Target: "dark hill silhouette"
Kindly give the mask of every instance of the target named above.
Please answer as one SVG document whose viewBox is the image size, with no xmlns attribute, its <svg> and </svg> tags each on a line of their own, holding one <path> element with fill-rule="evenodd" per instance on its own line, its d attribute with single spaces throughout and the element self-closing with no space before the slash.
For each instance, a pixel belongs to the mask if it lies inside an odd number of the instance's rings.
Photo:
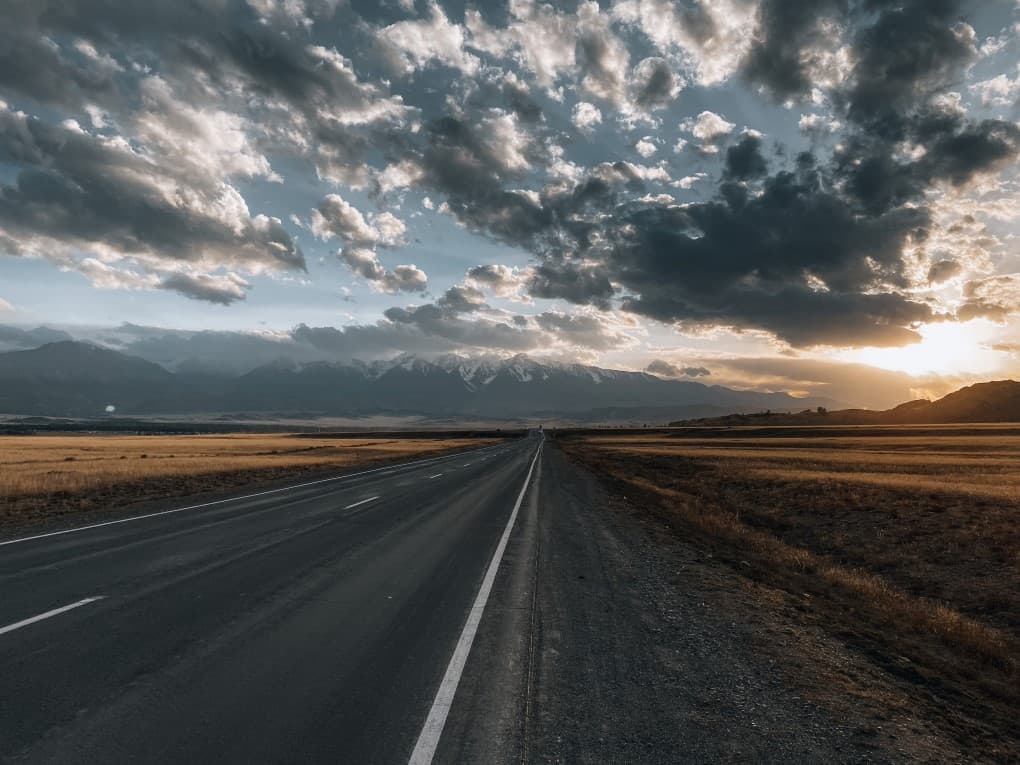
<svg viewBox="0 0 1020 765">
<path fill-rule="evenodd" d="M 98 416 L 104 414 L 106 406 L 113 405 L 118 409 L 141 410 L 156 405 L 173 386 L 174 376 L 159 365 L 92 344 L 73 341 L 59 341 L 34 349 L 0 354 L 0 412 L 69 416 Z"/>
<path fill-rule="evenodd" d="M 1020 422 L 1020 382 L 1004 380 L 979 383 L 965 387 L 935 401 L 917 400 L 904 403 L 890 410 L 880 411 L 853 409 L 834 411 L 811 410 L 793 413 L 734 414 L 725 416 L 673 422 L 673 425 L 833 425 L 934 424 Z"/>
</svg>

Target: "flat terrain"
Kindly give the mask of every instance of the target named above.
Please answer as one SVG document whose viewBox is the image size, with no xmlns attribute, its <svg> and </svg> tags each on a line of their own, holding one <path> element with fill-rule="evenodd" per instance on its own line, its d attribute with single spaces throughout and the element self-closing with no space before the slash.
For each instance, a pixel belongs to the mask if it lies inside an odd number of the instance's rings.
<svg viewBox="0 0 1020 765">
<path fill-rule="evenodd" d="M 781 429 L 676 430 L 648 434 L 562 434 L 557 440 L 564 450 L 674 533 L 731 565 L 736 574 L 793 602 L 805 624 L 817 625 L 897 682 L 902 691 L 965 746 L 993 758 L 1011 759 L 1020 752 L 1020 733 L 1015 724 L 1020 712 L 1020 471 L 1020 438 L 1013 429 L 971 427 L 964 429 Z M 831 678 L 854 693 L 866 693 L 849 677 Z"/>
<path fill-rule="evenodd" d="M 0 542 L 0 761 L 32 763 L 406 763 L 435 709 L 448 710 L 433 763 L 892 763 L 986 761 L 984 750 L 962 747 L 914 710 L 911 699 L 795 607 L 674 533 L 641 503 L 620 498 L 553 445 L 535 435 L 429 461 L 400 462 L 366 473 L 246 495 L 194 510 L 185 498 L 167 512 Z M 456 647 L 472 622 L 478 630 L 452 694 L 438 695 Z M 853 677 L 864 692 L 850 695 L 832 676 Z M 486 581 L 492 584 L 483 612 L 476 606 Z"/>
<path fill-rule="evenodd" d="M 0 436 L 0 531 L 43 521 L 113 509 L 140 501 L 235 489 L 418 456 L 425 457 L 496 443 L 499 439 L 462 437 L 422 437 L 394 436 L 362 438 L 277 434 L 149 435 L 69 434 L 49 435 Z"/>
</svg>

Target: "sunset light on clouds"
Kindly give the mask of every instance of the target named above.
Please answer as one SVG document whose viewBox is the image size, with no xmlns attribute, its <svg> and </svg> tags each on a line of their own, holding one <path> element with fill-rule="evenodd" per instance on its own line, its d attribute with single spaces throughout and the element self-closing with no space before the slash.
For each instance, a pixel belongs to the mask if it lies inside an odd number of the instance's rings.
<svg viewBox="0 0 1020 765">
<path fill-rule="evenodd" d="M 967 381 L 1020 375 L 1016 337 L 1020 328 L 1019 9 L 1014 0 L 790 3 L 773 0 L 629 0 L 555 3 L 320 0 L 166 3 L 86 0 L 13 4 L 0 34 L 0 308 L 4 324 L 21 331 L 43 326 L 155 358 L 186 358 L 198 331 L 205 348 L 261 347 L 260 356 L 385 359 L 402 353 L 527 354 L 640 371 L 656 360 L 709 372 L 710 381 L 747 388 L 826 393 L 833 377 L 873 369 L 873 384 L 841 400 L 865 406 L 896 399 L 917 388 L 943 393 Z M 12 331 L 2 349 L 25 346 Z"/>
</svg>

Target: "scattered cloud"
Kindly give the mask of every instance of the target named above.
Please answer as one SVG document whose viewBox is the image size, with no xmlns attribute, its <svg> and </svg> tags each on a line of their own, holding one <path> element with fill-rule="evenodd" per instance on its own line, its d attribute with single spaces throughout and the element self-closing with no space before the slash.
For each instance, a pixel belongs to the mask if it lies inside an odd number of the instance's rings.
<svg viewBox="0 0 1020 765">
<path fill-rule="evenodd" d="M 660 377 L 674 379 L 686 377 L 690 378 L 705 377 L 712 375 L 710 370 L 703 366 L 683 366 L 668 362 L 661 359 L 655 359 L 645 367 L 645 371 Z"/>
<path fill-rule="evenodd" d="M 584 0 L 572 5 L 516 0 L 500 6 L 440 2 L 348 3 L 329 0 L 169 3 L 15 4 L 0 32 L 0 252 L 21 259 L 31 275 L 46 267 L 81 274 L 79 289 L 151 290 L 188 299 L 204 317 L 258 309 L 281 294 L 333 279 L 331 251 L 351 274 L 352 327 L 288 335 L 286 343 L 335 342 L 340 347 L 479 349 L 606 353 L 627 347 L 646 330 L 675 334 L 722 333 L 734 344 L 761 337 L 778 349 L 894 347 L 917 342 L 924 328 L 980 318 L 1009 324 L 1018 310 L 1013 244 L 1020 142 L 1016 32 L 964 0 L 855 4 L 837 0 L 800 4 L 776 0 Z M 326 294 L 335 301 L 340 284 L 288 294 L 294 322 L 319 323 Z M 681 371 L 719 367 L 678 354 L 656 359 Z M 415 294 L 422 304 L 395 306 L 379 294 Z M 769 136 L 744 126 L 752 118 Z"/>
</svg>

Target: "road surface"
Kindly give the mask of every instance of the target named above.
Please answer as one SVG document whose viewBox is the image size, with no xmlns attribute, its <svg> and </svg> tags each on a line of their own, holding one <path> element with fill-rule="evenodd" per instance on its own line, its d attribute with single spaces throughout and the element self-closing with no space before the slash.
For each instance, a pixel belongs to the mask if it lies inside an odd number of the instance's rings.
<svg viewBox="0 0 1020 765">
<path fill-rule="evenodd" d="M 0 758 L 29 762 L 408 762 L 426 722 L 436 728 L 435 698 L 542 441 L 538 435 L 472 452 L 195 508 L 0 545 Z"/>
<path fill-rule="evenodd" d="M 0 762 L 30 763 L 460 763 L 907 762 L 925 745 L 941 755 L 951 751 L 946 741 L 912 743 L 907 756 L 853 739 L 865 713 L 812 701 L 782 670 L 791 650 L 784 639 L 761 640 L 766 622 L 732 574 L 683 547 L 666 549 L 640 522 L 616 509 L 598 482 L 534 433 L 529 437 L 460 455 L 403 463 L 349 476 L 55 534 L 0 543 Z"/>
</svg>

